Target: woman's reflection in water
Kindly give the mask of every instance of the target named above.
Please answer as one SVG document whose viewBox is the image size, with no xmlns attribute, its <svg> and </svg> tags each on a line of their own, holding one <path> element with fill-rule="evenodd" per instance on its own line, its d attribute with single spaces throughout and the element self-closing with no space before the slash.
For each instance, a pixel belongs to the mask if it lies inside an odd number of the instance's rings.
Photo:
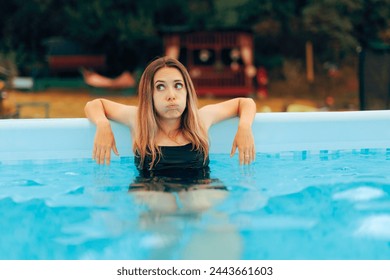
<svg viewBox="0 0 390 280">
<path fill-rule="evenodd" d="M 147 238 L 144 238 L 141 245 L 150 249 L 150 259 L 241 259 L 241 236 L 230 222 L 227 213 L 218 210 L 214 207 L 225 200 L 229 196 L 229 191 L 219 179 L 211 178 L 209 167 L 199 169 L 177 169 L 158 171 L 141 171 L 129 188 L 129 193 L 134 196 L 136 203 L 145 206 L 146 210 L 140 216 L 140 229 L 149 233 Z"/>
</svg>

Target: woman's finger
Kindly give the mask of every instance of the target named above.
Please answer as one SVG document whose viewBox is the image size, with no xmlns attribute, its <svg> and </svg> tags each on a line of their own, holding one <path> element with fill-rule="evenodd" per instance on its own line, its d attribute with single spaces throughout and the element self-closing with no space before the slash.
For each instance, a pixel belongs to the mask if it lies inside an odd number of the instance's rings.
<svg viewBox="0 0 390 280">
<path fill-rule="evenodd" d="M 237 148 L 237 146 L 234 140 L 231 151 L 230 156 L 231 158 L 233 156 Z"/>
<path fill-rule="evenodd" d="M 105 156 L 106 164 L 108 165 L 110 164 L 111 154 L 111 150 L 110 148 L 105 151 Z"/>
<path fill-rule="evenodd" d="M 245 164 L 245 156 L 246 158 L 245 151 L 243 149 L 239 149 L 239 159 L 240 165 Z"/>
<path fill-rule="evenodd" d="M 97 163 L 101 164 L 104 164 L 105 156 L 105 151 L 104 149 L 100 149 L 99 154 L 99 162 Z"/>
<path fill-rule="evenodd" d="M 96 143 L 93 148 L 92 157 L 92 159 L 96 161 L 97 157 L 97 148 Z"/>
<path fill-rule="evenodd" d="M 119 156 L 119 153 L 117 149 L 115 141 L 114 141 L 112 149 L 113 149 L 114 153 L 118 156 Z"/>
<path fill-rule="evenodd" d="M 245 164 L 250 164 L 250 163 L 252 159 L 252 155 L 249 149 L 246 149 L 245 156 Z"/>
<path fill-rule="evenodd" d="M 242 161 L 240 161 L 244 164 L 248 164 L 252 163 L 255 159 L 255 152 L 254 147 L 250 147 L 241 150 L 242 157 Z"/>
</svg>

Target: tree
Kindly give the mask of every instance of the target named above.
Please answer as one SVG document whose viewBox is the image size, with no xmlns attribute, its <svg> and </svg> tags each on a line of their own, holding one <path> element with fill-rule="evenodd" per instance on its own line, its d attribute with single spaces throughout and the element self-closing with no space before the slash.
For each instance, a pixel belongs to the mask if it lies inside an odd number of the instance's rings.
<svg viewBox="0 0 390 280">
<path fill-rule="evenodd" d="M 304 56 L 304 48 L 306 35 L 303 31 L 302 24 L 302 10 L 306 3 L 304 0 L 299 1 L 287 0 L 278 1 L 266 0 L 249 0 L 239 9 L 240 21 L 243 25 L 251 26 L 255 34 L 256 60 L 256 64 L 262 64 L 268 68 L 279 67 L 282 61 L 281 55 L 300 58 Z"/>
<path fill-rule="evenodd" d="M 13 52 L 15 57 L 15 62 L 19 68 L 23 68 L 35 63 L 40 60 L 43 60 L 44 50 L 42 43 L 44 39 L 55 34 L 61 34 L 63 21 L 62 11 L 61 6 L 65 0 L 31 0 L 27 1 L 23 0 L 17 0 L 13 1 L 5 1 L 2 6 L 0 14 L 1 18 L 1 26 L 2 41 L 0 45 L 2 52 L 8 53 Z"/>
<path fill-rule="evenodd" d="M 113 72 L 119 72 L 125 69 L 134 70 L 137 64 L 143 64 L 145 60 L 150 59 L 150 52 L 156 52 L 156 46 L 162 44 L 157 38 L 156 28 L 153 23 L 154 10 L 157 8 L 152 0 L 134 1 L 121 0 L 117 1 L 107 0 L 90 0 L 88 1 L 75 1 L 65 5 L 64 9 L 67 17 L 68 26 L 66 28 L 68 36 L 77 41 L 98 49 L 107 54 L 108 63 Z"/>
<path fill-rule="evenodd" d="M 308 39 L 316 42 L 316 53 L 323 59 L 333 59 L 342 56 L 341 54 L 353 54 L 358 45 L 364 46 L 369 42 L 379 40 L 389 40 L 390 35 L 390 0 L 284 0 L 280 1 L 264 0 L 248 0 L 240 9 L 240 22 L 252 27 L 255 33 L 258 53 L 264 53 L 269 55 L 282 54 L 294 57 L 303 57 L 304 44 Z"/>
<path fill-rule="evenodd" d="M 133 68 L 143 65 L 153 57 L 162 54 L 162 42 L 160 32 L 162 26 L 185 27 L 191 29 L 230 28 L 244 27 L 251 28 L 255 35 L 256 57 L 270 65 L 278 63 L 280 56 L 303 58 L 305 42 L 310 39 L 318 42 L 315 46 L 316 55 L 324 59 L 337 58 L 354 52 L 357 45 L 364 46 L 373 41 L 390 42 L 390 0 L 207 0 L 169 1 L 147 0 L 16 0 L 12 1 L 0 0 L 0 52 L 16 51 L 18 63 L 27 64 L 42 59 L 45 52 L 43 41 L 51 36 L 61 36 L 90 46 L 106 53 L 113 71 L 121 71 L 124 67 Z"/>
</svg>

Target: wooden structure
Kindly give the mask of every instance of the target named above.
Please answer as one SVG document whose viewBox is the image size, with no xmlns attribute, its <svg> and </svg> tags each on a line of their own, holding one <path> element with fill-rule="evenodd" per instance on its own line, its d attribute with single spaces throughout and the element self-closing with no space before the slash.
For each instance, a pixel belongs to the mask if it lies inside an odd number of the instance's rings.
<svg viewBox="0 0 390 280">
<path fill-rule="evenodd" d="M 187 68 L 193 80 L 198 95 L 229 96 L 246 96 L 254 94 L 254 78 L 256 74 L 256 69 L 253 64 L 253 37 L 251 33 L 246 31 L 199 31 L 195 32 L 164 33 L 164 44 L 165 54 L 180 60 Z"/>
<path fill-rule="evenodd" d="M 106 66 L 106 59 L 105 55 L 90 49 L 85 46 L 73 41 L 67 40 L 63 38 L 52 38 L 45 41 L 44 43 L 47 49 L 47 60 L 48 66 L 50 73 L 54 74 L 65 73 L 75 73 L 79 74 L 80 68 L 90 68 L 96 70 L 104 70 Z"/>
<path fill-rule="evenodd" d="M 98 69 L 104 69 L 105 65 L 105 55 L 48 55 L 47 59 L 49 68 L 51 72 L 55 73 L 62 72 L 74 72 L 78 71 L 83 67 L 87 68 Z"/>
</svg>

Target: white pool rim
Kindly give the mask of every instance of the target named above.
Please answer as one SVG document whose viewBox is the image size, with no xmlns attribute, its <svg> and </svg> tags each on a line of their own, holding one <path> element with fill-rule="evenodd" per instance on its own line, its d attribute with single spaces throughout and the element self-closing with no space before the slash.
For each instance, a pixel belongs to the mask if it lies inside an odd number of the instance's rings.
<svg viewBox="0 0 390 280">
<path fill-rule="evenodd" d="M 255 139 L 256 152 L 272 153 L 292 151 L 309 151 L 379 148 L 390 148 L 390 110 L 375 111 L 318 112 L 290 113 L 257 113 L 252 127 Z M 0 161 L 14 160 L 91 158 L 95 127 L 87 118 L 58 119 L 12 119 L 0 120 Z M 215 125 L 210 130 L 209 134 L 211 146 L 210 153 L 230 153 L 238 123 L 238 119 L 234 118 Z M 129 128 L 111 121 L 120 157 L 132 156 L 131 139 Z M 119 157 L 113 156 L 113 161 Z"/>
</svg>

